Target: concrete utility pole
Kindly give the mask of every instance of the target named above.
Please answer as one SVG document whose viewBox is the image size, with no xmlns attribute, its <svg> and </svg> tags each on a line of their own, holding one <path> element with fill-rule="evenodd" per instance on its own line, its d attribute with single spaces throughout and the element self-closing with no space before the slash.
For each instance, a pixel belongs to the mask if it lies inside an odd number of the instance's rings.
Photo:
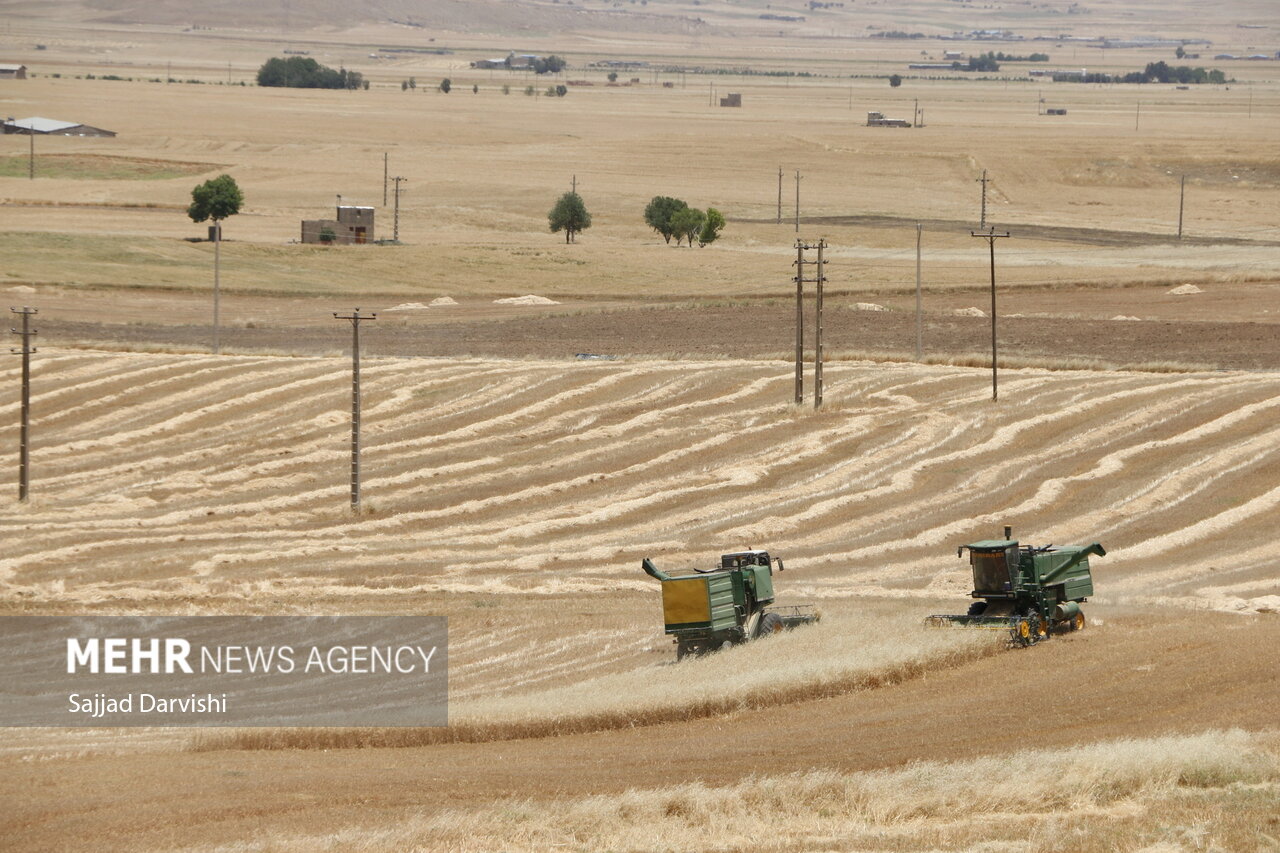
<svg viewBox="0 0 1280 853">
<path fill-rule="evenodd" d="M 396 176 L 392 179 L 394 182 L 394 206 L 393 229 L 393 242 L 399 242 L 399 221 L 400 199 L 400 183 L 408 179 L 401 176 Z"/>
<path fill-rule="evenodd" d="M 778 175 L 777 210 L 777 224 L 781 224 L 782 208 L 783 180 L 783 169 L 779 166 Z"/>
<path fill-rule="evenodd" d="M 799 406 L 803 401 L 803 286 L 804 245 L 798 240 L 796 246 L 797 254 L 795 283 L 796 281 L 796 346 L 795 369 L 795 403 Z"/>
<path fill-rule="evenodd" d="M 1183 236 L 1183 220 L 1185 193 L 1185 174 L 1182 174 L 1180 184 L 1180 197 L 1178 223 L 1178 239 L 1181 240 Z"/>
<path fill-rule="evenodd" d="M 984 169 L 981 178 L 975 181 L 982 184 L 980 224 L 980 229 L 987 227 L 985 222 L 987 206 L 987 185 L 989 181 L 986 168 Z"/>
<path fill-rule="evenodd" d="M 994 246 L 997 239 L 1010 237 L 1009 233 L 996 233 L 994 227 L 987 233 L 970 232 L 972 237 L 980 237 L 988 240 L 990 251 L 991 316 L 992 376 L 992 400 L 996 402 L 998 398 L 997 359 L 997 317 L 996 294 L 995 261 Z"/>
<path fill-rule="evenodd" d="M 389 172 L 389 153 L 384 151 L 384 175 L 383 198 L 383 207 L 387 207 L 388 194 Z"/>
<path fill-rule="evenodd" d="M 1140 112 L 1140 102 L 1138 102 L 1136 106 L 1135 113 L 1135 132 L 1139 130 Z"/>
<path fill-rule="evenodd" d="M 34 160 L 34 144 L 35 132 L 34 127 L 29 129 L 29 180 L 33 180 L 35 175 Z"/>
<path fill-rule="evenodd" d="M 795 232 L 799 234 L 800 214 L 800 187 L 801 175 L 799 170 L 796 170 L 795 181 Z"/>
<path fill-rule="evenodd" d="M 352 510 L 358 511 L 360 506 L 360 453 L 361 449 L 360 438 L 361 412 L 360 364 L 360 340 L 359 325 L 362 320 L 376 320 L 376 313 L 363 315 L 357 307 L 351 315 L 332 314 L 337 319 L 349 320 L 352 324 L 353 332 L 352 357 L 351 461 L 351 476 L 350 497 Z"/>
<path fill-rule="evenodd" d="M 12 333 L 20 335 L 22 339 L 21 347 L 10 352 L 22 355 L 19 466 L 19 502 L 28 502 L 29 466 L 30 383 L 30 355 L 37 350 L 30 345 L 31 338 L 38 333 L 29 326 L 31 316 L 38 313 L 37 309 L 24 306 L 22 309 L 10 308 L 11 312 L 22 316 L 22 330 L 11 328 Z"/>
<path fill-rule="evenodd" d="M 800 240 L 796 241 L 797 258 L 795 262 L 796 272 L 796 354 L 795 377 L 795 403 L 803 403 L 803 349 L 804 339 L 803 284 L 807 282 L 816 284 L 815 369 L 815 409 L 821 408 L 823 397 L 823 328 L 822 324 L 823 296 L 825 281 L 825 261 L 824 252 L 827 245 L 824 238 L 816 244 L 806 244 Z M 817 269 L 812 277 L 805 277 L 804 270 L 806 264 L 816 265 Z M 817 261 L 805 261 L 805 251 L 817 250 Z"/>
<path fill-rule="evenodd" d="M 921 275 L 921 248 L 922 224 L 917 222 L 916 229 L 917 236 L 916 245 L 916 339 L 915 356 L 917 361 L 922 361 L 922 298 Z"/>
<path fill-rule="evenodd" d="M 571 189 L 572 193 L 576 194 L 576 174 L 573 174 L 571 181 Z"/>
</svg>

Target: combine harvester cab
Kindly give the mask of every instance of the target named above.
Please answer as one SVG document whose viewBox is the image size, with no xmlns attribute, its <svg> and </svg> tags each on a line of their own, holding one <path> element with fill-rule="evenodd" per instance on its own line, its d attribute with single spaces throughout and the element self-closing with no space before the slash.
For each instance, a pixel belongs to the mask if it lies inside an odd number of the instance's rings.
<svg viewBox="0 0 1280 853">
<path fill-rule="evenodd" d="M 1015 644 L 1026 646 L 1047 638 L 1055 632 L 1081 630 L 1086 624 L 1080 605 L 1094 593 L 1088 559 L 1090 555 L 1104 556 L 1107 552 L 1099 542 L 1083 546 L 1022 546 L 1011 538 L 1011 528 L 1005 527 L 1005 539 L 979 541 L 957 548 L 957 557 L 968 550 L 974 578 L 973 601 L 966 615 L 935 615 L 927 618 L 927 624 L 938 626 L 957 626 L 1009 631 Z"/>
<path fill-rule="evenodd" d="M 740 644 L 761 636 L 818 621 L 819 616 L 811 606 L 774 607 L 773 562 L 777 563 L 779 573 L 784 570 L 782 560 L 771 558 L 766 550 L 753 550 L 721 555 L 719 568 L 711 570 L 693 570 L 693 574 L 671 575 L 659 570 L 648 557 L 641 562 L 645 572 L 661 582 L 665 633 L 674 637 L 677 649 L 677 661 L 691 654 L 701 654 L 718 649 L 727 644 Z"/>
</svg>

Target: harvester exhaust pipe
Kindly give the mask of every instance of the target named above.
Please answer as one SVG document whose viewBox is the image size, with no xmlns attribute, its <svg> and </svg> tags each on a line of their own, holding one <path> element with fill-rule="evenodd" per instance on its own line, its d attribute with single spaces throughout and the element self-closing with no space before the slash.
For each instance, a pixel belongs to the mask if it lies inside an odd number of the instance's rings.
<svg viewBox="0 0 1280 853">
<path fill-rule="evenodd" d="M 670 576 L 656 568 L 652 561 L 648 557 L 642 559 L 642 566 L 645 572 L 659 581 L 665 581 L 670 580 Z"/>
<path fill-rule="evenodd" d="M 1006 525 L 1004 528 L 1004 537 L 1006 541 L 1012 540 L 1012 530 L 1011 526 Z"/>
</svg>

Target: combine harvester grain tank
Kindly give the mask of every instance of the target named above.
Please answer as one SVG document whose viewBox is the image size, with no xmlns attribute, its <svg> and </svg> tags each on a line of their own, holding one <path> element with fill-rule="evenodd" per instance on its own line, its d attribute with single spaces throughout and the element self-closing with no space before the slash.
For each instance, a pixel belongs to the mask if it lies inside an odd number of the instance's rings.
<svg viewBox="0 0 1280 853">
<path fill-rule="evenodd" d="M 749 550 L 721 555 L 719 568 L 705 570 L 695 569 L 690 574 L 671 575 L 659 570 L 648 557 L 641 562 L 645 572 L 661 582 L 665 633 L 674 637 L 678 661 L 691 654 L 700 654 L 820 620 L 819 614 L 811 606 L 774 607 L 773 563 L 781 573 L 784 569 L 783 560 L 771 558 L 765 550 Z"/>
</svg>

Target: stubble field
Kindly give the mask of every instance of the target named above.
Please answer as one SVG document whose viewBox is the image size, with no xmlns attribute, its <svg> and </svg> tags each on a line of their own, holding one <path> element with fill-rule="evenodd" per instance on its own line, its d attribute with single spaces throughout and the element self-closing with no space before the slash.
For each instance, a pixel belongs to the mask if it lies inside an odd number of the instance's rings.
<svg viewBox="0 0 1280 853">
<path fill-rule="evenodd" d="M 502 4 L 430 4 L 441 32 L 359 22 L 285 34 L 264 7 L 231 29 L 182 30 L 161 3 L 145 12 L 65 6 L 15 21 L 12 53 L 39 76 L 0 84 L 7 115 L 65 117 L 118 131 L 116 139 L 37 139 L 48 173 L 25 179 L 26 138 L 0 136 L 0 293 L 41 309 L 33 379 L 33 501 L 3 510 L 0 605 L 10 612 L 320 613 L 435 612 L 450 617 L 451 727 L 439 730 L 8 729 L 0 740 L 0 845 L 14 850 L 355 850 L 1266 849 L 1279 836 L 1280 755 L 1275 736 L 1280 548 L 1275 543 L 1280 347 L 1279 63 L 1233 63 L 1231 87 L 1095 87 L 1010 80 L 908 80 L 894 90 L 880 77 L 948 44 L 850 39 L 881 19 L 869 7 L 823 13 L 777 37 L 755 9 L 656 3 L 642 14 L 527 4 L 527 31 L 513 38 Z M 1103 542 L 1088 630 L 1016 652 L 985 635 L 924 630 L 921 615 L 963 610 L 971 581 L 954 545 L 996 534 L 1007 523 L 1025 542 Z M 639 559 L 681 569 L 750 545 L 784 556 L 780 603 L 818 603 L 820 625 L 678 665 L 662 632 L 656 590 Z M 505 52 L 512 40 L 584 64 L 600 58 L 811 71 L 808 79 L 639 72 L 640 85 L 607 88 L 602 68 L 569 72 L 566 98 L 524 96 L 525 76 L 467 70 L 468 60 Z M 792 404 L 793 240 L 829 240 L 825 408 Z M 220 251 L 224 355 L 209 355 L 212 247 L 184 214 L 192 184 L 227 171 L 248 199 Z M 392 209 L 382 204 L 383 152 L 403 184 L 399 246 L 297 246 L 298 220 L 331 215 L 333 201 L 377 206 L 379 236 L 390 237 Z M 367 73 L 369 92 L 284 91 L 232 86 L 286 45 Z M 364 339 L 364 511 L 346 508 L 350 333 L 332 310 L 379 310 Z M 668 246 L 640 221 L 645 201 L 660 193 L 725 211 L 723 240 L 702 250 Z M 986 242 L 973 239 L 982 170 L 991 173 L 988 222 L 1013 235 L 1000 243 L 1001 401 L 991 402 L 987 319 L 955 313 L 988 308 Z M 574 246 L 546 230 L 546 210 L 575 179 L 595 222 Z M 1267 6 L 1234 2 L 1198 25 L 1236 53 L 1264 37 L 1235 23 L 1267 19 Z M 1130 71 L 1169 52 L 1066 45 L 1052 64 Z M 925 360 L 914 360 L 915 222 L 923 222 Z M 16 469 L 16 394 L 0 400 L 0 472 Z M 867 109 L 908 117 L 919 99 L 925 128 L 866 128 Z M 975 27 L 986 17 L 922 3 L 911 15 Z M 1128 6 L 1101 4 L 1090 24 L 1111 32 L 1126 26 Z M 1140 3 L 1131 7 L 1159 35 L 1184 34 Z M 711 89 L 744 93 L 741 111 L 709 106 Z M 1179 182 L 1187 175 L 1185 238 L 1176 240 Z M 545 31 L 574 15 L 595 23 L 560 37 Z M 453 54 L 386 54 L 377 46 L 403 43 Z M 492 300 L 527 293 L 559 304 L 510 306 Z M 17 358 L 0 364 L 0 388 L 17 386 Z M 802 171 L 800 230 L 794 224 L 795 169 Z M 1067 116 L 1036 115 L 1041 93 Z M 316 3 L 317 22 L 341 12 Z"/>
</svg>

